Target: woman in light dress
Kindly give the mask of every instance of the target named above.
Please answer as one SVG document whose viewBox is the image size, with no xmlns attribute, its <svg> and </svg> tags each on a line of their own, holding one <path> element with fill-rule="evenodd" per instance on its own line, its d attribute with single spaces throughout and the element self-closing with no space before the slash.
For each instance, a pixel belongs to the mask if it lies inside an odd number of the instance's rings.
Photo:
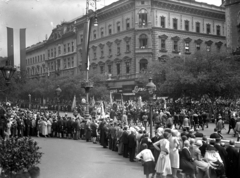
<svg viewBox="0 0 240 178">
<path fill-rule="evenodd" d="M 52 121 L 51 120 L 53 119 L 50 118 L 48 119 L 47 120 L 47 133 L 48 131 L 47 135 L 50 136 L 51 136 L 52 130 Z"/>
<path fill-rule="evenodd" d="M 42 129 L 42 133 L 43 137 L 46 137 L 48 135 L 47 122 L 46 118 L 43 118 L 42 122 L 41 123 Z"/>
<path fill-rule="evenodd" d="M 160 151 L 160 155 L 159 155 L 155 169 L 157 173 L 161 175 L 164 178 L 168 177 L 166 176 L 172 174 L 171 164 L 170 159 L 169 152 L 170 154 L 170 144 L 168 140 L 169 136 L 169 133 L 165 132 L 163 135 L 164 138 L 154 143 L 153 145 L 156 149 Z"/>
<path fill-rule="evenodd" d="M 178 133 L 178 131 L 176 130 L 172 130 L 172 133 L 170 135 L 169 140 L 168 138 L 170 145 L 170 158 L 172 170 L 172 176 L 173 178 L 177 178 L 177 170 L 178 170 L 180 166 L 180 162 L 179 151 L 180 145 L 177 137 Z"/>
</svg>

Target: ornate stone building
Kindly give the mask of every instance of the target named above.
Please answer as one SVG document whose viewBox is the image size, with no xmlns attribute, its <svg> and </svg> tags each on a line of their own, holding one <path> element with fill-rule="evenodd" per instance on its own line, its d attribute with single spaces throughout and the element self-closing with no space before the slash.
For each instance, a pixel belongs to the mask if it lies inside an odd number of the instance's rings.
<svg viewBox="0 0 240 178">
<path fill-rule="evenodd" d="M 227 35 L 226 33 L 227 41 L 227 48 L 229 53 L 234 52 L 232 53 L 240 55 L 240 0 L 225 0 L 224 3 L 225 3 L 226 13 L 226 21 Z"/>
<path fill-rule="evenodd" d="M 91 64 L 90 69 L 97 74 L 104 74 L 108 80 L 109 89 L 115 92 L 122 92 L 130 96 L 135 85 L 135 80 L 140 72 L 149 67 L 153 61 L 160 60 L 160 61 L 175 57 L 183 57 L 192 55 L 197 51 L 207 52 L 211 53 L 216 52 L 226 52 L 226 46 L 225 8 L 198 2 L 191 0 L 120 0 L 97 11 L 98 19 L 98 27 L 92 27 L 89 55 Z M 61 24 L 54 29 L 50 37 L 44 44 L 46 59 L 45 63 L 52 72 L 58 71 L 58 75 L 79 75 L 82 58 L 83 26 L 86 16 L 84 16 L 70 22 Z M 68 51 L 69 43 L 71 49 Z M 64 50 L 66 44 L 66 54 Z M 61 50 L 60 54 L 57 52 Z M 68 63 L 69 59 L 71 64 Z"/>
</svg>

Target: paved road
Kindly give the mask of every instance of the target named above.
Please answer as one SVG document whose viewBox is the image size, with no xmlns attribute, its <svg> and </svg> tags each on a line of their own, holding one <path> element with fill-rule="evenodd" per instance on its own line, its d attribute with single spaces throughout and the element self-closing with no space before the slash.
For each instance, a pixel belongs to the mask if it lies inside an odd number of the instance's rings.
<svg viewBox="0 0 240 178">
<path fill-rule="evenodd" d="M 65 139 L 49 138 L 35 138 L 36 140 L 42 148 L 41 150 L 44 154 L 40 165 L 41 173 L 41 178 L 109 178 L 146 178 L 143 174 L 142 165 L 138 162 L 132 163 L 127 159 L 120 156 L 115 152 L 102 148 L 100 145 L 89 142 L 83 141 L 82 140 L 78 141 Z"/>
</svg>

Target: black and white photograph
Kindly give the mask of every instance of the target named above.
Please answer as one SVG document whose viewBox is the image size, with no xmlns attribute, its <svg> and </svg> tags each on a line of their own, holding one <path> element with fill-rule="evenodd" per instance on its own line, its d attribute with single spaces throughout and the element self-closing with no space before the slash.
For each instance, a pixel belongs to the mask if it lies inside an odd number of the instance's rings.
<svg viewBox="0 0 240 178">
<path fill-rule="evenodd" d="M 0 0 L 0 178 L 240 178 L 240 0 Z"/>
</svg>

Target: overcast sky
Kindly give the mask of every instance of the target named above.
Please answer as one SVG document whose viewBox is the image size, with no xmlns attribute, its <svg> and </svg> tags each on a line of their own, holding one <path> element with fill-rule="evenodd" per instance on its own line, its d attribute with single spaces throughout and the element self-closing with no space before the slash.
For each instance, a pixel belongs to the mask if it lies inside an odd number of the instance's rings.
<svg viewBox="0 0 240 178">
<path fill-rule="evenodd" d="M 38 42 L 42 41 L 46 38 L 46 34 L 49 38 L 52 28 L 59 24 L 63 21 L 68 21 L 80 16 L 82 16 L 85 12 L 86 0 L 0 0 L 0 56 L 7 56 L 7 32 L 6 27 L 14 28 L 14 46 L 15 64 L 19 64 L 19 28 L 26 28 L 26 46 L 29 46 Z M 108 5 L 118 0 L 98 0 L 98 8 L 104 7 L 104 5 Z M 196 0 L 201 2 L 205 2 L 216 5 L 220 5 L 222 0 Z"/>
</svg>

